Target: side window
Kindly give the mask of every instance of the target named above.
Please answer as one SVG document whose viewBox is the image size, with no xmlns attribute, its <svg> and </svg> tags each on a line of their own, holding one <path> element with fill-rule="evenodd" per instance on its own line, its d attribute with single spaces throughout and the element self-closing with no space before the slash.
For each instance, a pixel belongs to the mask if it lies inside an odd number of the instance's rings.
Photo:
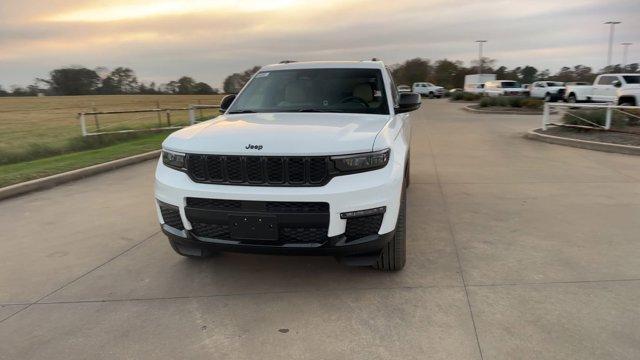
<svg viewBox="0 0 640 360">
<path fill-rule="evenodd" d="M 399 94 L 393 78 L 391 73 L 387 68 L 387 73 L 390 80 L 390 83 L 392 95 L 392 99 L 394 107 L 398 106 L 399 100 Z"/>
<path fill-rule="evenodd" d="M 617 80 L 617 78 L 613 76 L 601 76 L 598 82 L 598 85 L 609 85 L 613 83 L 613 81 Z"/>
<path fill-rule="evenodd" d="M 545 87 L 544 83 L 536 83 L 536 87 L 540 87 L 543 88 Z"/>
</svg>

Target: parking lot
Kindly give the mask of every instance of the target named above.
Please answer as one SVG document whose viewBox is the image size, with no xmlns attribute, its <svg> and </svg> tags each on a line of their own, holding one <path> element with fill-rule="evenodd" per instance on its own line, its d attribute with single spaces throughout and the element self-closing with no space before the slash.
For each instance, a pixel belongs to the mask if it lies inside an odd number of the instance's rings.
<svg viewBox="0 0 640 360">
<path fill-rule="evenodd" d="M 399 273 L 382 273 L 371 269 L 343 267 L 332 258 L 226 254 L 202 261 L 187 260 L 173 253 L 164 235 L 159 232 L 153 201 L 153 174 L 155 162 L 150 161 L 0 203 L 0 359 L 148 358 L 237 359 L 640 359 L 640 158 L 551 145 L 521 138 L 523 132 L 539 125 L 540 116 L 471 114 L 460 110 L 463 104 L 441 100 L 426 100 L 413 119 L 411 186 L 408 191 L 408 263 Z"/>
</svg>

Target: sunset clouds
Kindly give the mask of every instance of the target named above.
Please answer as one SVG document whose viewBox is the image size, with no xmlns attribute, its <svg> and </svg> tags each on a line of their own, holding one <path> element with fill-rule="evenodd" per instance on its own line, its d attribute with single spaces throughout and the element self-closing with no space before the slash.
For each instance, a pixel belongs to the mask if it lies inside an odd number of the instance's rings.
<svg viewBox="0 0 640 360">
<path fill-rule="evenodd" d="M 391 63 L 414 57 L 458 59 L 468 61 L 476 56 L 475 38 L 487 38 L 486 55 L 498 59 L 499 64 L 509 66 L 527 64 L 555 70 L 560 66 L 580 63 L 600 68 L 604 65 L 608 32 L 603 20 L 614 19 L 624 22 L 617 28 L 614 61 L 620 62 L 619 41 L 635 42 L 628 55 L 631 61 L 640 61 L 640 0 L 603 1 L 416 1 L 402 0 L 390 2 L 357 0 L 329 1 L 277 0 L 262 1 L 200 0 L 121 1 L 1 0 L 0 9 L 0 85 L 27 84 L 56 67 L 77 64 L 89 67 L 122 65 L 134 68 L 141 79 L 161 82 L 188 74 L 218 86 L 225 76 L 251 66 L 276 62 L 283 59 L 311 60 L 380 58 Z"/>
</svg>

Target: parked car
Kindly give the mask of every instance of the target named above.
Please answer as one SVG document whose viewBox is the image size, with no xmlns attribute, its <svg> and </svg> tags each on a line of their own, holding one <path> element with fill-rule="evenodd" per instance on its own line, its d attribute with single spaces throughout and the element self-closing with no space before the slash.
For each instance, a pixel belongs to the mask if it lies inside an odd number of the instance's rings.
<svg viewBox="0 0 640 360">
<path fill-rule="evenodd" d="M 584 85 L 592 85 L 588 82 L 583 82 L 577 81 L 579 82 L 567 82 L 566 81 L 565 86 L 569 86 Z"/>
<path fill-rule="evenodd" d="M 485 82 L 484 91 L 484 95 L 493 97 L 498 96 L 520 96 L 525 95 L 526 91 L 518 82 L 509 80 L 497 80 L 493 81 Z"/>
<path fill-rule="evenodd" d="M 614 102 L 619 105 L 630 106 L 640 106 L 640 87 L 629 87 L 623 88 L 618 90 L 616 96 L 617 94 L 617 101 Z"/>
<path fill-rule="evenodd" d="M 399 93 L 400 92 L 411 92 L 412 90 L 410 86 L 406 85 L 398 85 L 397 89 Z"/>
<path fill-rule="evenodd" d="M 484 92 L 484 84 L 483 84 L 470 83 L 465 85 L 464 92 L 467 92 L 477 94 L 483 94 Z"/>
<path fill-rule="evenodd" d="M 434 84 L 426 82 L 417 82 L 412 84 L 412 92 L 431 98 L 441 98 L 444 94 L 445 90 L 443 87 L 434 85 Z"/>
<path fill-rule="evenodd" d="M 484 93 L 484 84 L 488 81 L 492 81 L 496 80 L 496 74 L 470 74 L 465 76 L 464 85 L 463 87 L 465 92 L 480 94 Z"/>
<path fill-rule="evenodd" d="M 271 65 L 261 68 L 237 95 L 227 95 L 219 106 L 224 113 L 216 118 L 174 132 L 162 143 L 162 155 L 155 172 L 155 194 L 159 222 L 172 247 L 178 254 L 193 258 L 207 257 L 218 251 L 313 255 L 330 255 L 349 265 L 371 265 L 376 269 L 388 271 L 403 269 L 406 257 L 406 188 L 410 182 L 409 155 L 411 134 L 410 113 L 421 106 L 421 97 L 415 93 L 399 93 L 387 68 L 379 61 L 351 62 L 301 62 Z"/>
<path fill-rule="evenodd" d="M 563 99 L 564 95 L 565 88 L 565 84 L 563 82 L 549 81 L 537 81 L 532 84 L 530 90 L 530 96 L 534 98 L 543 99 L 546 101 L 555 101 Z"/>
<path fill-rule="evenodd" d="M 608 102 L 617 103 L 622 94 L 630 90 L 636 89 L 640 87 L 640 74 L 635 74 L 631 73 L 625 74 L 606 74 L 598 75 L 594 81 L 593 85 L 576 85 L 567 86 L 565 92 L 565 100 L 570 103 L 583 102 Z"/>
</svg>

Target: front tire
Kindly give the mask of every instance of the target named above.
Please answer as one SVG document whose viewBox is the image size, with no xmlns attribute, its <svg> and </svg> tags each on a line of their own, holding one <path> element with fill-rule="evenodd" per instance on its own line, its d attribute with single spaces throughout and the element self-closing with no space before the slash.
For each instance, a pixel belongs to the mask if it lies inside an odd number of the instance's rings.
<svg viewBox="0 0 640 360">
<path fill-rule="evenodd" d="M 385 246 L 381 252 L 377 261 L 373 266 L 375 269 L 383 271 L 399 271 L 405 266 L 406 260 L 406 193 L 403 186 L 400 203 L 400 207 L 397 220 L 394 236 Z"/>
<path fill-rule="evenodd" d="M 567 102 L 570 103 L 577 103 L 577 99 L 575 95 L 574 94 L 570 94 L 567 99 Z"/>
<path fill-rule="evenodd" d="M 429 92 L 428 94 L 428 98 L 431 99 L 435 98 L 434 97 L 434 93 L 433 92 Z"/>
<path fill-rule="evenodd" d="M 543 100 L 546 102 L 550 102 L 552 101 L 552 97 L 550 93 L 546 93 Z"/>
</svg>

